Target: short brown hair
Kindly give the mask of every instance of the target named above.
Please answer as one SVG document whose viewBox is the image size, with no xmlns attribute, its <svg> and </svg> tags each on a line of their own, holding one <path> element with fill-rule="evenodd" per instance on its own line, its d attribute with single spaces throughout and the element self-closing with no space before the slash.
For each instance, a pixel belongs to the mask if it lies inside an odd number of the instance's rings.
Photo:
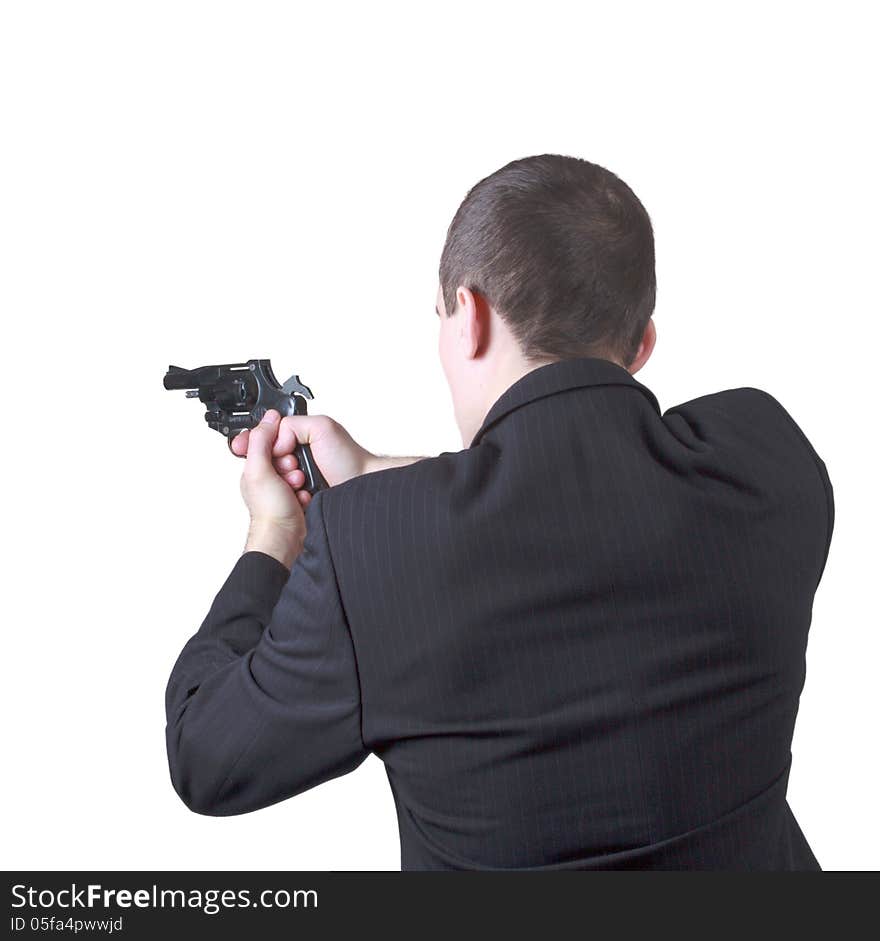
<svg viewBox="0 0 880 941">
<path fill-rule="evenodd" d="M 549 153 L 513 161 L 472 186 L 450 223 L 440 262 L 439 279 L 448 316 L 455 312 L 457 287 L 464 286 L 482 295 L 510 326 L 527 357 L 535 359 L 594 356 L 619 358 L 627 366 L 633 360 L 655 304 L 656 286 L 653 229 L 647 211 L 628 185 L 610 171 L 583 159 Z"/>
</svg>

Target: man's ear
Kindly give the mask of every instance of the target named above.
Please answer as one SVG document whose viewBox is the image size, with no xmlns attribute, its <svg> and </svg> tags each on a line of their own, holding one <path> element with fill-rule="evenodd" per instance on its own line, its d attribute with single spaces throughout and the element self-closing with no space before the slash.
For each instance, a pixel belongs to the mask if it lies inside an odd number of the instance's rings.
<svg viewBox="0 0 880 941">
<path fill-rule="evenodd" d="M 474 359 L 484 351 L 489 339 L 490 313 L 488 304 L 482 296 L 461 285 L 456 292 L 457 309 L 454 316 L 458 319 L 457 329 L 461 351 L 467 359 Z"/>
<path fill-rule="evenodd" d="M 650 357 L 656 342 L 656 328 L 652 317 L 646 327 L 642 339 L 632 362 L 627 368 L 630 374 L 634 374 L 643 367 Z"/>
</svg>

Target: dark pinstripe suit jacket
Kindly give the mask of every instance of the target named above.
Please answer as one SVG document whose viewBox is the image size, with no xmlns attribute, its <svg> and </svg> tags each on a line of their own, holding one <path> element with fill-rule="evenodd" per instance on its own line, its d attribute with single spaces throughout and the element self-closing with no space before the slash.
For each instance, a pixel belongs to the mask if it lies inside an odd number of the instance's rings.
<svg viewBox="0 0 880 941">
<path fill-rule="evenodd" d="M 470 448 L 358 478 L 319 494 L 309 507 L 307 545 L 291 571 L 260 551 L 242 555 L 175 664 L 167 689 L 167 746 L 173 784 L 186 805 L 200 813 L 225 816 L 255 810 L 352 770 L 372 751 L 384 761 L 396 803 L 404 869 L 546 868 L 818 869 L 818 865 L 785 800 L 793 729 L 805 672 L 805 650 L 814 594 L 825 564 L 833 525 L 833 494 L 824 464 L 781 404 L 765 392 L 746 387 L 707 395 L 661 413 L 654 395 L 621 367 L 601 359 L 578 359 L 540 367 L 513 385 L 494 404 Z"/>
</svg>

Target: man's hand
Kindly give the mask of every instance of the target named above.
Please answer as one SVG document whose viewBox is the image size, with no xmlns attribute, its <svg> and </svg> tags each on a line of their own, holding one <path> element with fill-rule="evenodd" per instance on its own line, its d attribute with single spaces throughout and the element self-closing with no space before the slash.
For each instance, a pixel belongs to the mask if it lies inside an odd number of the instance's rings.
<svg viewBox="0 0 880 941">
<path fill-rule="evenodd" d="M 301 470 L 295 468 L 281 476 L 273 460 L 273 449 L 278 435 L 280 414 L 275 410 L 269 409 L 258 426 L 237 436 L 233 441 L 234 445 L 247 434 L 245 467 L 241 479 L 241 493 L 250 513 L 251 521 L 245 551 L 254 550 L 265 552 L 290 568 L 301 550 L 306 534 L 306 527 L 303 507 L 310 498 L 307 492 L 299 489 L 305 484 L 305 476 Z"/>
<path fill-rule="evenodd" d="M 304 478 L 293 453 L 298 442 L 309 445 L 315 462 L 329 485 L 334 486 L 362 474 L 388 466 L 395 466 L 392 459 L 379 458 L 356 443 L 343 426 L 326 416 L 297 415 L 284 417 L 280 423 L 277 438 L 272 449 L 273 462 L 278 473 L 294 487 L 303 487 Z M 248 453 L 249 432 L 242 432 L 233 439 L 232 450 L 240 456 Z M 306 506 L 310 498 L 306 491 L 301 491 L 301 503 Z"/>
<path fill-rule="evenodd" d="M 240 433 L 233 439 L 231 447 L 235 455 L 248 457 L 241 483 L 242 493 L 251 515 L 251 528 L 246 549 L 257 549 L 271 555 L 290 567 L 301 549 L 306 530 L 303 509 L 308 506 L 312 496 L 303 488 L 306 481 L 294 453 L 297 443 L 309 445 L 315 462 L 329 485 L 334 486 L 365 473 L 411 464 L 422 458 L 377 456 L 357 444 L 342 426 L 327 416 L 286 416 L 279 421 L 279 412 L 270 408 L 258 426 Z"/>
</svg>

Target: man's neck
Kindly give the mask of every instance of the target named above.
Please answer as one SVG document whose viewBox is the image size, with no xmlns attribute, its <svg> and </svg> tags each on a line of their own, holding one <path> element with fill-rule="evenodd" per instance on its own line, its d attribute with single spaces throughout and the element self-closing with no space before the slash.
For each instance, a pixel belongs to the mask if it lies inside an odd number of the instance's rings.
<svg viewBox="0 0 880 941">
<path fill-rule="evenodd" d="M 515 357 L 500 370 L 493 375 L 491 383 L 487 387 L 484 403 L 485 407 L 483 413 L 484 417 L 495 403 L 508 389 L 525 376 L 536 369 L 559 360 L 552 358 L 548 358 L 537 360 L 527 360 L 521 357 Z"/>
<path fill-rule="evenodd" d="M 494 370 L 484 388 L 482 412 L 479 421 L 472 431 L 471 439 L 482 424 L 492 407 L 503 394 L 518 381 L 531 372 L 545 365 L 560 361 L 560 357 L 549 357 L 537 359 L 527 359 L 516 353 Z M 603 356 L 598 358 L 608 359 L 618 365 L 622 365 L 612 358 Z"/>
<path fill-rule="evenodd" d="M 470 432 L 471 440 L 485 419 L 492 407 L 507 390 L 526 375 L 540 367 L 558 361 L 556 358 L 526 359 L 520 355 L 514 355 L 497 365 L 483 385 L 481 397 L 482 401 L 480 412 L 474 425 Z M 467 441 L 464 446 L 469 446 Z"/>
</svg>

